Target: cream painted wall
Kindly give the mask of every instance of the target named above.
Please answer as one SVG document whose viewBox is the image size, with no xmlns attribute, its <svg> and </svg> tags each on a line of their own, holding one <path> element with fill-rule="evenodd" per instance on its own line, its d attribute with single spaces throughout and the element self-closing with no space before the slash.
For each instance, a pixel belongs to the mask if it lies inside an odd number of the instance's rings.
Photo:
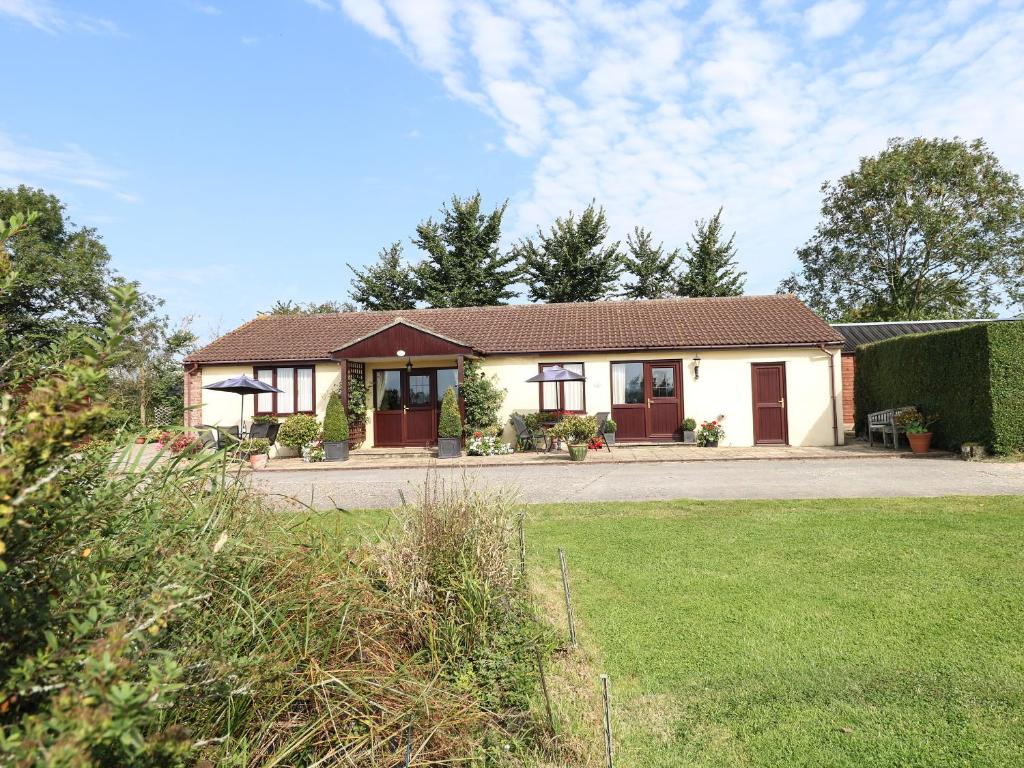
<svg viewBox="0 0 1024 768">
<path fill-rule="evenodd" d="M 526 379 L 538 373 L 538 362 L 584 363 L 586 378 L 586 408 L 589 414 L 611 410 L 611 362 L 637 360 L 679 360 L 682 364 L 684 414 L 700 422 L 724 415 L 726 435 L 723 445 L 748 446 L 754 443 L 750 363 L 759 362 L 786 362 L 789 441 L 793 446 L 830 446 L 834 440 L 828 376 L 828 355 L 819 349 L 779 348 L 775 349 L 710 350 L 701 352 L 700 378 L 696 381 L 693 374 L 692 351 L 584 355 L 574 354 L 542 357 L 522 356 L 493 356 L 484 360 L 483 370 L 498 377 L 502 386 L 508 390 L 501 415 L 504 424 L 514 410 L 523 413 L 539 410 L 538 384 L 526 383 Z M 833 371 L 839 421 L 842 425 L 841 368 L 837 351 Z M 512 441 L 511 427 L 506 427 L 505 439 Z"/>
<path fill-rule="evenodd" d="M 208 390 L 204 389 L 202 393 L 203 402 L 202 413 L 202 424 L 216 426 L 226 426 L 237 425 L 239 420 L 240 396 L 232 393 Z M 330 392 L 338 383 L 339 375 L 339 366 L 337 362 L 315 363 L 315 398 L 317 417 L 322 418 Z M 228 378 L 243 375 L 254 377 L 253 365 L 228 366 L 216 365 L 202 367 L 202 382 L 203 386 Z M 247 394 L 244 399 L 244 417 L 247 423 L 253 418 L 255 397 Z"/>
</svg>

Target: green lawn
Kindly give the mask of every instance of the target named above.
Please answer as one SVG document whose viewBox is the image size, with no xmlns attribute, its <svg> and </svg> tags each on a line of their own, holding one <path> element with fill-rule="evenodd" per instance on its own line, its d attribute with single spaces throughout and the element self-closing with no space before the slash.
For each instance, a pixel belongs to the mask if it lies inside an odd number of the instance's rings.
<svg viewBox="0 0 1024 768">
<path fill-rule="evenodd" d="M 951 498 L 806 502 L 694 502 L 531 506 L 528 539 L 530 563 L 548 588 L 558 588 L 557 546 L 567 550 L 581 635 L 612 680 L 618 766 L 1007 766 L 1024 764 L 1024 498 Z"/>
</svg>

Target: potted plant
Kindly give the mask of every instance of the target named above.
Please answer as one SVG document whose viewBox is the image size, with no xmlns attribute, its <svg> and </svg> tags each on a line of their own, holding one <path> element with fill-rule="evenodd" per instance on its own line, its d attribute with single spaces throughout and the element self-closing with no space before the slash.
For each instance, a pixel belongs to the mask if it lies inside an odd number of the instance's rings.
<svg viewBox="0 0 1024 768">
<path fill-rule="evenodd" d="M 595 417 L 572 414 L 563 417 L 551 430 L 552 437 L 565 441 L 568 447 L 569 457 L 571 461 L 582 461 L 586 459 L 589 440 L 596 435 L 597 427 Z"/>
<path fill-rule="evenodd" d="M 330 396 L 326 407 L 323 425 L 323 447 L 326 461 L 343 461 L 348 459 L 349 445 L 349 426 L 347 416 L 337 392 L 332 392 Z"/>
<path fill-rule="evenodd" d="M 617 429 L 617 424 L 612 418 L 606 418 L 603 429 L 603 435 L 604 443 L 608 445 L 615 445 L 615 436 Z"/>
<path fill-rule="evenodd" d="M 252 420 L 252 424 L 271 424 L 278 423 L 277 417 L 270 415 L 265 414 L 261 415 L 254 416 Z"/>
<path fill-rule="evenodd" d="M 267 463 L 270 446 L 269 440 L 262 438 L 252 438 L 240 441 L 237 449 L 240 457 L 248 458 L 251 467 L 255 470 L 264 469 Z"/>
<path fill-rule="evenodd" d="M 719 441 L 725 437 L 725 431 L 720 421 L 716 420 L 709 421 L 711 422 L 706 421 L 702 423 L 696 433 L 696 441 L 699 446 L 709 448 L 718 447 Z"/>
<path fill-rule="evenodd" d="M 437 455 L 439 459 L 450 458 L 457 458 L 461 456 L 461 447 L 462 425 L 457 398 L 454 388 L 449 388 L 443 397 L 438 429 L 438 451 Z"/>
<path fill-rule="evenodd" d="M 303 446 L 318 438 L 320 431 L 320 426 L 315 417 L 310 415 L 298 414 L 289 417 L 282 423 L 277 438 L 277 443 L 291 450 L 290 455 L 298 455 Z M 277 455 L 281 455 L 280 448 Z"/>
<path fill-rule="evenodd" d="M 684 419 L 681 425 L 681 429 L 683 434 L 683 442 L 686 444 L 696 444 L 696 429 L 697 425 L 695 419 L 689 417 Z"/>
<path fill-rule="evenodd" d="M 937 415 L 925 416 L 916 408 L 904 410 L 897 414 L 895 418 L 896 424 L 904 429 L 909 443 L 914 454 L 925 454 L 929 452 L 932 434 L 929 427 L 939 419 Z"/>
</svg>

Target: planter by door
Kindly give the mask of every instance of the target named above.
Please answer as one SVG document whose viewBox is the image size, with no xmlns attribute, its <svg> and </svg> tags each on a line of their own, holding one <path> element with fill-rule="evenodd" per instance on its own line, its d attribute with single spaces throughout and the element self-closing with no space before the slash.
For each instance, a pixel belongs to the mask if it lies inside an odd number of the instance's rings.
<svg viewBox="0 0 1024 768">
<path fill-rule="evenodd" d="M 719 444 L 717 440 L 713 440 L 715 441 L 709 441 L 705 443 L 704 443 L 702 447 L 709 448 L 717 448 Z"/>
<path fill-rule="evenodd" d="M 788 419 L 786 407 L 786 380 L 785 363 L 756 363 L 751 365 L 754 432 L 754 443 L 760 445 L 788 445 Z"/>
<path fill-rule="evenodd" d="M 910 433 L 906 434 L 912 450 L 916 454 L 925 454 L 929 452 L 932 435 L 931 431 L 923 433 Z"/>
<path fill-rule="evenodd" d="M 682 397 L 679 361 L 632 361 L 628 362 L 612 362 L 611 367 L 612 418 L 617 425 L 617 439 L 625 442 L 632 440 L 673 440 L 682 419 Z"/>
<path fill-rule="evenodd" d="M 568 447 L 569 457 L 571 461 L 582 461 L 586 459 L 588 451 L 588 446 L 584 444 L 582 445 L 571 445 Z"/>
<path fill-rule="evenodd" d="M 264 469 L 267 464 L 268 458 L 267 454 L 251 454 L 248 458 L 252 469 L 257 470 Z"/>
<path fill-rule="evenodd" d="M 683 430 L 683 440 L 684 444 L 696 444 L 696 435 L 695 431 L 691 430 Z"/>
<path fill-rule="evenodd" d="M 616 432 L 604 432 L 603 435 L 606 444 L 611 445 L 615 444 Z"/>
<path fill-rule="evenodd" d="M 322 443 L 325 456 L 325 461 L 344 461 L 348 459 L 349 455 L 349 444 L 347 441 L 341 442 L 325 442 Z"/>
<path fill-rule="evenodd" d="M 439 459 L 448 458 L 457 458 L 461 456 L 461 439 L 457 438 L 438 438 L 437 442 L 438 450 L 437 455 Z"/>
</svg>

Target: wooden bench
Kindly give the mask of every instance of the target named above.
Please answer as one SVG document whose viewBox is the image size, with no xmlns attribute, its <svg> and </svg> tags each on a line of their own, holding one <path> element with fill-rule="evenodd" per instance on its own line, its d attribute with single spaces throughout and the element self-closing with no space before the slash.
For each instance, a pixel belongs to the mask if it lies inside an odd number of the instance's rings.
<svg viewBox="0 0 1024 768">
<path fill-rule="evenodd" d="M 888 446 L 887 436 L 892 436 L 892 449 L 897 450 L 899 439 L 899 434 L 905 434 L 905 429 L 896 423 L 896 416 L 906 410 L 915 410 L 915 406 L 902 406 L 877 412 L 869 413 L 867 419 L 867 433 L 869 446 L 873 444 L 873 435 L 877 432 L 881 434 L 883 446 Z"/>
</svg>

